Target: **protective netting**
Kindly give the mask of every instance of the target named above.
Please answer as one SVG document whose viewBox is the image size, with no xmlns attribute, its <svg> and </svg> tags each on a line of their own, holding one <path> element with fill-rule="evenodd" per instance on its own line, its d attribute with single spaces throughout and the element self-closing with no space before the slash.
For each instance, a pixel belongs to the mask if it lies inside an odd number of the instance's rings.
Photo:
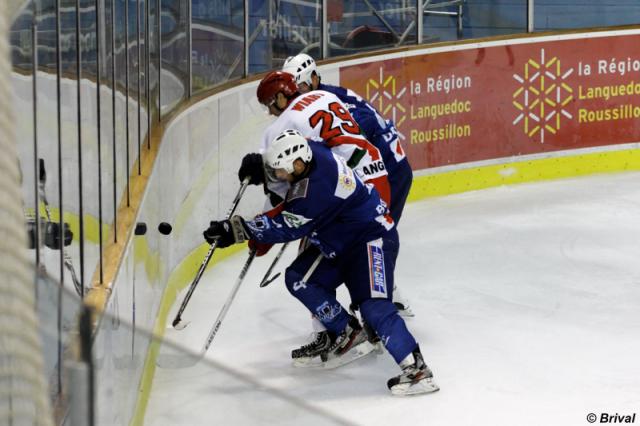
<svg viewBox="0 0 640 426">
<path fill-rule="evenodd" d="M 33 265 L 29 260 L 26 245 L 26 239 L 16 144 L 14 137 L 11 104 L 9 48 L 7 38 L 9 13 L 6 1 L 0 1 L 0 100 L 0 187 L 0 425 L 52 425 L 47 387 L 43 372 L 42 347 L 39 336 L 37 319 L 34 309 L 34 274 Z"/>
</svg>

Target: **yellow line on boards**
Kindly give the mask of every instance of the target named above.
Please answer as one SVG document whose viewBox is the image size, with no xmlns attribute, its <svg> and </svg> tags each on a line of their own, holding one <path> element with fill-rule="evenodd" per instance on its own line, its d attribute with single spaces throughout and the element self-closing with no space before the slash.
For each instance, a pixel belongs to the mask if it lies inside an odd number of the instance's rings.
<svg viewBox="0 0 640 426">
<path fill-rule="evenodd" d="M 532 160 L 464 169 L 460 169 L 436 174 L 415 177 L 408 199 L 409 203 L 430 197 L 446 195 L 505 185 L 581 176 L 598 173 L 616 172 L 636 170 L 640 170 L 640 149 L 628 149 L 630 150 L 599 152 L 566 157 L 558 157 Z"/>
</svg>

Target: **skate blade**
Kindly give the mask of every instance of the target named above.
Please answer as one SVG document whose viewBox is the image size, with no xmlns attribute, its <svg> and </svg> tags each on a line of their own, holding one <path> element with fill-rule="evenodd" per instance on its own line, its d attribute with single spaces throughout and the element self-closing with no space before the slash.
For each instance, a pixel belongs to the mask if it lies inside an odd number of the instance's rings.
<svg viewBox="0 0 640 426">
<path fill-rule="evenodd" d="M 299 368 L 322 368 L 322 362 L 319 356 L 315 357 L 301 357 L 293 359 L 292 363 L 294 367 Z"/>
<path fill-rule="evenodd" d="M 319 356 L 311 358 L 297 358 L 293 360 L 294 367 L 301 368 L 330 369 L 334 369 L 355 361 L 373 352 L 377 347 L 366 341 L 353 347 L 343 355 L 339 356 L 330 357 L 327 361 L 323 362 Z"/>
<path fill-rule="evenodd" d="M 406 318 L 415 317 L 415 315 L 411 308 L 409 307 L 404 308 L 406 309 L 400 309 L 398 310 L 398 314 L 402 317 Z"/>
<path fill-rule="evenodd" d="M 404 396 L 422 394 L 432 393 L 441 390 L 431 377 L 420 381 L 414 384 L 408 383 L 399 384 L 395 386 L 391 389 L 391 394 L 399 396 Z"/>
</svg>

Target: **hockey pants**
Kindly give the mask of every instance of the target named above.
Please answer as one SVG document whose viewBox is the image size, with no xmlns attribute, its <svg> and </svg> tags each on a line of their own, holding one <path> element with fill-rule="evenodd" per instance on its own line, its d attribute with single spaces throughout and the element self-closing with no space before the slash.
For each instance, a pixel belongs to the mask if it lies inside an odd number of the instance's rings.
<svg viewBox="0 0 640 426">
<path fill-rule="evenodd" d="M 395 228 L 383 237 L 375 240 L 357 244 L 348 252 L 334 259 L 323 259 L 305 284 L 302 279 L 318 256 L 319 251 L 312 246 L 301 253 L 287 269 L 285 275 L 285 282 L 290 293 L 304 304 L 323 324 L 331 333 L 340 334 L 345 328 L 350 316 L 337 300 L 335 289 L 344 282 L 349 292 L 352 302 L 359 306 L 364 320 L 371 325 L 395 360 L 399 362 L 415 349 L 417 344 L 391 301 L 392 297 L 394 268 L 398 250 L 398 236 Z"/>
</svg>

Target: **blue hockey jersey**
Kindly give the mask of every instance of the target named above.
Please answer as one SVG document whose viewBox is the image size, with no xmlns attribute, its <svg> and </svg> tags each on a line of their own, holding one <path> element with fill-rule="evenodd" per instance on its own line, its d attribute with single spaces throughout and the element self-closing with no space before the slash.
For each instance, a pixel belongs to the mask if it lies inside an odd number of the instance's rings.
<svg viewBox="0 0 640 426">
<path fill-rule="evenodd" d="M 359 242 L 372 240 L 380 237 L 393 228 L 394 222 L 388 214 L 388 209 L 373 186 L 364 184 L 348 165 L 344 159 L 336 155 L 324 144 L 309 141 L 313 154 L 310 171 L 306 177 L 293 184 L 286 195 L 282 211 L 272 218 L 263 214 L 245 223 L 252 238 L 263 243 L 277 243 L 296 240 L 305 236 L 322 251 L 325 256 L 331 258 L 345 253 L 352 246 Z"/>
<path fill-rule="evenodd" d="M 321 83 L 317 90 L 323 90 L 334 94 L 345 104 L 366 138 L 370 142 L 379 149 L 390 174 L 395 170 L 394 164 L 406 160 L 406 156 L 399 142 L 397 129 L 391 120 L 386 120 L 379 114 L 377 110 L 352 90 L 341 87 Z"/>
</svg>

